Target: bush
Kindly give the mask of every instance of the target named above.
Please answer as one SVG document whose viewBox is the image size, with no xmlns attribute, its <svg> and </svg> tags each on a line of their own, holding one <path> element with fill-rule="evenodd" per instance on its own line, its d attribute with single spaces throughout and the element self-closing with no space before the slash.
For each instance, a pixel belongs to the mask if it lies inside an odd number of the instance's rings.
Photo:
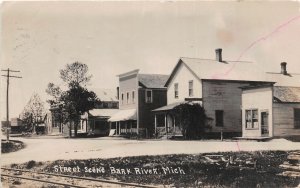
<svg viewBox="0 0 300 188">
<path fill-rule="evenodd" d="M 36 164 L 37 163 L 33 160 L 32 160 L 28 162 L 26 166 L 27 169 L 29 169 L 33 168 Z"/>
<path fill-rule="evenodd" d="M 205 131 L 207 119 L 204 108 L 199 104 L 198 103 L 192 104 L 187 103 L 179 105 L 174 109 L 174 114 L 177 122 L 179 122 L 179 125 L 181 129 L 183 135 L 185 139 L 198 139 L 203 137 Z"/>
</svg>

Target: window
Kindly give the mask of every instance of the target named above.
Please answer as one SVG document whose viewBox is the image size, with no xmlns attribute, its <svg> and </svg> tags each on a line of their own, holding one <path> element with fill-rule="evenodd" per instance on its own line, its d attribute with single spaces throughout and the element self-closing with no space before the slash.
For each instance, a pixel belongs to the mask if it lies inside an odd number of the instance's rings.
<svg viewBox="0 0 300 188">
<path fill-rule="evenodd" d="M 189 97 L 192 97 L 193 95 L 193 80 L 191 80 L 190 79 L 189 84 L 188 88 L 189 87 L 188 89 L 189 93 Z"/>
<path fill-rule="evenodd" d="M 135 91 L 132 91 L 132 103 L 135 103 Z"/>
<path fill-rule="evenodd" d="M 121 97 L 121 104 L 123 104 L 124 100 L 124 94 L 122 92 Z"/>
<path fill-rule="evenodd" d="M 174 86 L 174 97 L 177 98 L 178 98 L 178 83 L 175 83 Z"/>
<path fill-rule="evenodd" d="M 223 127 L 224 126 L 223 115 L 223 113 L 224 115 L 223 110 L 216 110 L 215 112 L 216 126 L 219 127 Z"/>
<path fill-rule="evenodd" d="M 129 104 L 129 92 L 126 93 L 127 104 Z"/>
<path fill-rule="evenodd" d="M 300 109 L 294 109 L 294 128 L 300 129 Z"/>
<path fill-rule="evenodd" d="M 146 91 L 145 95 L 146 94 L 145 98 L 145 102 L 148 103 L 152 103 L 152 90 L 146 90 Z"/>
<path fill-rule="evenodd" d="M 259 128 L 258 123 L 258 110 L 256 109 L 248 109 L 250 110 L 245 110 L 246 127 L 246 129 L 257 129 Z"/>
</svg>

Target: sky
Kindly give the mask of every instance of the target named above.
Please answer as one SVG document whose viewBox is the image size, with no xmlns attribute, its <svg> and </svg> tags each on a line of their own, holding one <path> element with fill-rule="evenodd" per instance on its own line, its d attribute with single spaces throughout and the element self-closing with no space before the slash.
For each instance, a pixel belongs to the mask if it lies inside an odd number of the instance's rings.
<svg viewBox="0 0 300 188">
<path fill-rule="evenodd" d="M 95 1 L 85 2 L 68 1 L 64 2 L 3 2 L 1 9 L 1 69 L 12 69 L 22 71 L 13 75 L 22 76 L 22 79 L 11 79 L 10 86 L 10 117 L 17 117 L 21 112 L 33 93 L 38 93 L 44 101 L 48 98 L 45 90 L 49 81 L 61 86 L 64 86 L 59 76 L 59 70 L 63 68 L 68 64 L 78 61 L 87 64 L 90 72 L 93 76 L 88 87 L 93 88 L 115 88 L 119 85 L 116 75 L 135 69 L 140 69 L 140 73 L 170 74 L 180 57 L 190 57 L 210 59 L 215 59 L 215 48 L 223 48 L 223 60 L 236 60 L 251 61 L 260 65 L 265 71 L 280 72 L 280 62 L 288 62 L 287 68 L 289 72 L 300 72 L 299 64 L 300 48 L 300 3 L 296 1 L 286 2 L 202 2 L 198 1 L 190 2 L 129 2 L 99 2 Z M 6 117 L 5 105 L 6 79 L 1 76 L 1 120 Z"/>
</svg>

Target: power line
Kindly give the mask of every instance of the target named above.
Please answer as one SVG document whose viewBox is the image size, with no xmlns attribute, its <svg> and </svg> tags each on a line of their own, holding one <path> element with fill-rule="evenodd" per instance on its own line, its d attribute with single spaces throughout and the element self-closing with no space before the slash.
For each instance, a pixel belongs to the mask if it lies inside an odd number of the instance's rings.
<svg viewBox="0 0 300 188">
<path fill-rule="evenodd" d="M 9 69 L 3 70 L 0 71 L 7 72 L 7 74 L 5 75 L 0 75 L 7 78 L 7 88 L 6 95 L 7 93 L 6 98 L 6 113 L 7 111 L 6 118 L 6 129 L 7 139 L 7 143 L 9 140 L 9 126 L 10 128 L 9 121 L 9 82 L 10 78 L 23 78 L 19 76 L 10 75 L 10 72 L 14 72 L 16 73 L 21 71 L 16 70 L 12 70 L 8 68 Z"/>
</svg>

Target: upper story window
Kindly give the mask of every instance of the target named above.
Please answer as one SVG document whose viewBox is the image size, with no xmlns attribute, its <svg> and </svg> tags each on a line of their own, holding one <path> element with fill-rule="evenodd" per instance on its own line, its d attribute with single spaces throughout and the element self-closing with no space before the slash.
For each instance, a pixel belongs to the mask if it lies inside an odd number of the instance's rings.
<svg viewBox="0 0 300 188">
<path fill-rule="evenodd" d="M 146 90 L 145 95 L 145 102 L 148 103 L 152 103 L 153 98 L 152 95 L 152 90 Z"/>
<path fill-rule="evenodd" d="M 135 103 L 135 91 L 132 91 L 132 103 Z"/>
<path fill-rule="evenodd" d="M 193 95 L 193 80 L 190 80 L 189 83 L 188 87 L 190 87 L 188 89 L 189 93 L 189 97 L 192 97 Z"/>
<path fill-rule="evenodd" d="M 174 97 L 177 98 L 178 98 L 178 83 L 175 83 L 174 86 Z"/>
<path fill-rule="evenodd" d="M 121 96 L 121 104 L 124 104 L 124 93 L 122 93 Z"/>
<path fill-rule="evenodd" d="M 129 100 L 130 96 L 128 95 L 130 95 L 128 91 L 126 94 L 126 96 L 127 102 L 126 100 L 127 104 L 129 104 Z"/>
</svg>

